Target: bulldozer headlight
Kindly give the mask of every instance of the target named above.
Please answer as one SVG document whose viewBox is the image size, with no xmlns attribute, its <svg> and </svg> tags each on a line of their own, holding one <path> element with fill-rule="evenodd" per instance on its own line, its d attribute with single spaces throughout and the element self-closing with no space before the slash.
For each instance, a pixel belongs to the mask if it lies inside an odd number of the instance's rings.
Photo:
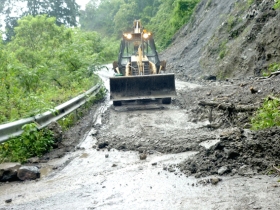
<svg viewBox="0 0 280 210">
<path fill-rule="evenodd" d="M 148 38 L 150 34 L 148 33 L 144 33 L 143 36 L 144 39 L 147 39 Z"/>
<path fill-rule="evenodd" d="M 132 34 L 125 34 L 127 33 L 123 34 L 123 36 L 127 39 L 132 39 Z"/>
</svg>

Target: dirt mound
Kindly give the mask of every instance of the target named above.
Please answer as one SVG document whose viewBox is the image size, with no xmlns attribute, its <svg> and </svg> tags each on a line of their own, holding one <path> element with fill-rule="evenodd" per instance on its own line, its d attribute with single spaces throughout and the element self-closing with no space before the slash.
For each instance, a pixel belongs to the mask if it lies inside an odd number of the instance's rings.
<svg viewBox="0 0 280 210">
<path fill-rule="evenodd" d="M 180 170 L 184 172 L 187 175 L 194 175 L 197 177 L 202 177 L 215 174 L 222 175 L 228 174 L 232 175 L 236 174 L 243 175 L 253 175 L 259 173 L 269 173 L 273 168 L 273 166 L 280 166 L 280 128 L 275 128 L 267 129 L 262 131 L 254 132 L 237 128 L 235 128 L 221 134 L 219 143 L 207 149 L 201 149 L 201 151 L 190 160 L 185 161 L 179 165 Z"/>
</svg>

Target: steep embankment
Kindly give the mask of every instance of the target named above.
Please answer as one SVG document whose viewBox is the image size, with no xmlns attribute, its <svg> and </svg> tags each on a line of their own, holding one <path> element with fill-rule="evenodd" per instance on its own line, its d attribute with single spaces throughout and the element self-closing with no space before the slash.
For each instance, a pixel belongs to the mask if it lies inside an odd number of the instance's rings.
<svg viewBox="0 0 280 210">
<path fill-rule="evenodd" d="M 268 0 L 256 0 L 249 4 L 249 1 L 233 0 L 227 0 L 223 1 L 215 0 L 202 0 L 198 5 L 195 13 L 191 21 L 186 25 L 175 35 L 173 43 L 166 51 L 162 53 L 161 57 L 167 60 L 169 69 L 174 72 L 180 77 L 190 78 L 191 77 L 199 78 L 211 74 L 216 76 L 220 79 L 230 78 L 228 77 L 240 78 L 256 76 L 280 63 L 280 41 L 279 37 L 280 31 L 280 10 L 273 10 L 274 1 Z"/>
</svg>

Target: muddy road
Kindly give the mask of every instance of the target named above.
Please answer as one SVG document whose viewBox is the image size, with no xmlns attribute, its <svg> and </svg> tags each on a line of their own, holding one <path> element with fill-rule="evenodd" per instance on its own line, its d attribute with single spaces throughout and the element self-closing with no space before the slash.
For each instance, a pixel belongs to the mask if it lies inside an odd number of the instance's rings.
<svg viewBox="0 0 280 210">
<path fill-rule="evenodd" d="M 74 149 L 68 149 L 63 156 L 58 158 L 56 151 L 49 155 L 47 160 L 36 163 L 41 169 L 41 179 L 34 181 L 4 183 L 0 184 L 0 209 L 152 209 L 267 209 L 276 210 L 280 209 L 280 187 L 277 174 L 268 175 L 265 169 L 244 158 L 246 155 L 241 146 L 237 149 L 231 144 L 238 145 L 253 138 L 260 141 L 265 135 L 260 133 L 254 134 L 237 123 L 239 119 L 246 117 L 244 113 L 236 114 L 234 120 L 228 122 L 224 112 L 215 109 L 211 110 L 212 120 L 209 116 L 210 110 L 206 107 L 197 106 L 199 100 L 206 100 L 214 97 L 218 100 L 238 101 L 245 104 L 249 97 L 253 103 L 258 103 L 258 97 L 249 95 L 245 89 L 241 89 L 238 82 L 217 83 L 219 82 L 193 83 L 182 81 L 176 81 L 177 97 L 173 99 L 171 105 L 162 105 L 159 101 L 129 102 L 120 107 L 113 107 L 108 98 L 97 106 L 75 127 L 66 135 L 68 141 L 65 145 L 72 144 Z M 268 166 L 280 163 L 277 158 L 267 155 L 264 159 Z M 102 71 L 100 75 L 108 88 L 108 78 L 112 72 Z M 222 153 L 233 154 L 228 152 L 232 145 L 238 156 L 225 158 Z M 215 129 L 208 127 L 210 118 L 212 124 L 219 123 L 220 119 L 226 119 Z M 211 153 L 220 155 L 221 162 L 213 159 Z M 78 133 L 83 125 L 90 125 L 88 130 Z M 274 136 L 265 139 L 277 139 L 279 130 L 274 131 Z M 270 148 L 270 153 L 275 155 L 274 150 Z M 267 147 L 262 150 L 267 149 L 270 144 L 266 142 Z M 210 162 L 215 164 L 210 168 Z"/>
</svg>

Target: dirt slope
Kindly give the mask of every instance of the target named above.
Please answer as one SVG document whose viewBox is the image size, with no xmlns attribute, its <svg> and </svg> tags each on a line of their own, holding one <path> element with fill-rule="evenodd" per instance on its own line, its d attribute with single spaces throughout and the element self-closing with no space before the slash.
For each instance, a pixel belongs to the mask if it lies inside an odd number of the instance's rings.
<svg viewBox="0 0 280 210">
<path fill-rule="evenodd" d="M 202 78 L 203 76 L 211 74 L 216 76 L 220 79 L 231 78 L 240 78 L 256 76 L 260 75 L 262 70 L 267 70 L 269 66 L 280 62 L 280 41 L 279 37 L 280 31 L 280 10 L 273 10 L 274 1 L 266 0 L 255 0 L 253 4 L 249 5 L 248 1 L 232 0 L 218 1 L 220 0 L 202 0 L 199 4 L 193 17 L 189 24 L 185 25 L 176 35 L 172 44 L 166 51 L 161 54 L 162 58 L 167 60 L 168 65 L 168 69 L 176 73 L 178 77 L 185 77 L 185 79 L 193 78 Z"/>
</svg>

